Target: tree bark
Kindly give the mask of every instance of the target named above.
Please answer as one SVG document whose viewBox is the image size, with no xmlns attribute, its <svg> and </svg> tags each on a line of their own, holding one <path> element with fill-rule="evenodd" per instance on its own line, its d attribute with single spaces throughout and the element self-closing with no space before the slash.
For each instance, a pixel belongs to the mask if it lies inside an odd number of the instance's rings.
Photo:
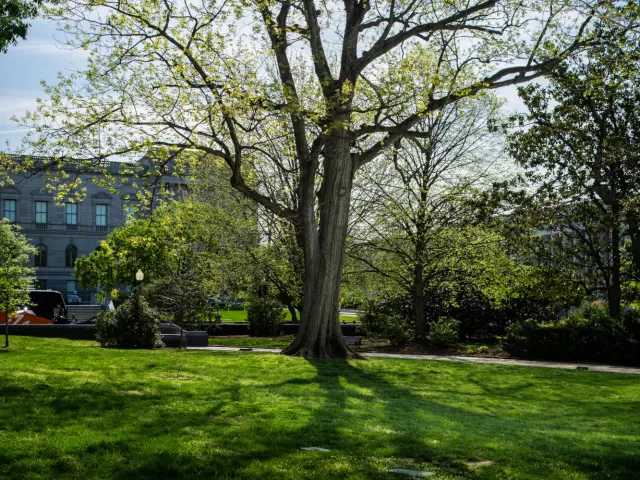
<svg viewBox="0 0 640 480">
<path fill-rule="evenodd" d="M 416 263 L 414 270 L 414 298 L 413 305 L 414 309 L 415 325 L 416 339 L 419 341 L 424 340 L 426 333 L 425 303 L 424 292 L 424 274 L 422 265 Z"/>
<path fill-rule="evenodd" d="M 8 314 L 9 314 L 8 310 L 5 310 L 4 315 L 5 313 L 5 348 L 8 348 L 9 346 L 9 337 L 8 318 Z"/>
<path fill-rule="evenodd" d="M 627 218 L 629 226 L 629 234 L 631 241 L 631 245 L 632 261 L 636 272 L 640 272 L 640 226 L 638 221 L 636 217 L 628 214 Z"/>
<path fill-rule="evenodd" d="M 608 301 L 609 315 L 613 318 L 620 318 L 621 310 L 621 265 L 620 242 L 619 214 L 614 207 L 613 216 L 614 224 L 611 231 L 612 252 L 611 271 L 611 282 L 608 290 Z"/>
<path fill-rule="evenodd" d="M 287 303 L 287 307 L 291 315 L 293 324 L 298 322 L 297 313 L 295 308 L 291 303 Z"/>
<path fill-rule="evenodd" d="M 301 316 L 301 323 L 294 341 L 282 353 L 289 355 L 308 357 L 341 358 L 353 359 L 362 357 L 350 349 L 343 337 L 339 320 L 339 304 L 341 279 L 345 253 L 353 175 L 355 170 L 355 163 L 350 151 L 352 140 L 347 129 L 335 128 L 328 135 L 329 140 L 324 153 L 324 176 L 319 196 L 319 226 L 316 222 L 313 192 L 308 182 L 313 178 L 304 177 L 301 186 L 300 206 L 305 265 L 304 294 L 304 304 Z"/>
</svg>

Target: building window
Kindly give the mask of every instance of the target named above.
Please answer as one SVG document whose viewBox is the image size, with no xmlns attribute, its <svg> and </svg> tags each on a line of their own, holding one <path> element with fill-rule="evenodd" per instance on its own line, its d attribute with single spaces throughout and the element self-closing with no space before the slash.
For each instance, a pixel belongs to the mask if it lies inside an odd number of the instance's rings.
<svg viewBox="0 0 640 480">
<path fill-rule="evenodd" d="M 133 221 L 135 217 L 135 210 L 133 206 L 126 206 L 124 209 L 124 224 L 129 223 Z"/>
<path fill-rule="evenodd" d="M 4 202 L 4 208 L 3 217 L 12 222 L 15 222 L 16 220 L 17 203 L 16 200 L 12 200 L 6 199 Z"/>
<path fill-rule="evenodd" d="M 106 226 L 107 224 L 107 205 L 103 205 L 99 204 L 100 205 L 96 205 L 96 226 Z"/>
<path fill-rule="evenodd" d="M 66 220 L 66 224 L 71 225 L 77 225 L 77 204 L 71 203 L 67 203 L 65 206 Z"/>
<path fill-rule="evenodd" d="M 71 293 L 75 294 L 76 292 L 76 281 L 74 280 L 69 280 L 66 282 L 67 288 L 67 293 Z"/>
<path fill-rule="evenodd" d="M 45 280 L 39 279 L 41 280 L 36 280 L 36 284 L 35 285 L 37 290 L 46 290 L 47 288 L 47 281 Z"/>
<path fill-rule="evenodd" d="M 43 201 L 35 201 L 35 222 L 38 224 L 47 224 L 47 202 Z"/>
<path fill-rule="evenodd" d="M 46 267 L 47 265 L 47 250 L 46 246 L 40 244 L 36 246 L 35 262 L 35 266 L 38 267 Z"/>
<path fill-rule="evenodd" d="M 70 245 L 66 247 L 65 254 L 65 267 L 73 267 L 76 260 L 78 251 L 77 252 L 77 247 L 73 245 Z"/>
</svg>

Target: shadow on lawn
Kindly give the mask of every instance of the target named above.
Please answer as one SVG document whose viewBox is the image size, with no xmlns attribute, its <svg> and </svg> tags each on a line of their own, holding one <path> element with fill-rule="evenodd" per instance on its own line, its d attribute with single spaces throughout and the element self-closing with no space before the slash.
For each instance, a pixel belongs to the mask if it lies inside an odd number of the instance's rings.
<svg viewBox="0 0 640 480">
<path fill-rule="evenodd" d="M 283 382 L 243 385 L 236 379 L 221 386 L 208 380 L 206 388 L 182 388 L 162 382 L 145 391 L 144 384 L 122 383 L 118 379 L 79 386 L 53 385 L 35 380 L 28 388 L 0 377 L 0 401 L 36 404 L 39 408 L 25 408 L 22 416 L 0 423 L 1 430 L 24 430 L 39 434 L 57 428 L 90 430 L 98 437 L 75 452 L 61 451 L 53 441 L 31 454 L 44 460 L 50 477 L 76 476 L 79 463 L 90 478 L 98 471 L 114 479 L 151 478 L 286 478 L 283 465 L 300 468 L 293 478 L 328 478 L 345 474 L 339 467 L 348 457 L 350 473 L 365 478 L 392 478 L 374 461 L 386 458 L 417 465 L 433 464 L 470 478 L 493 478 L 501 473 L 501 458 L 492 458 L 497 464 L 473 473 L 461 461 L 482 459 L 475 455 L 491 452 L 491 445 L 499 441 L 502 460 L 518 454 L 525 463 L 551 461 L 532 447 L 522 449 L 523 432 L 518 431 L 523 422 L 499 416 L 499 403 L 513 398 L 539 400 L 534 383 L 527 381 L 504 386 L 491 386 L 469 374 L 467 380 L 480 389 L 476 394 L 453 389 L 448 394 L 454 402 L 444 402 L 442 396 L 428 397 L 407 386 L 387 380 L 390 375 L 404 376 L 403 372 L 374 371 L 364 364 L 333 360 L 307 360 L 314 368 L 313 376 L 291 378 Z M 605 476 L 614 467 L 619 473 L 612 478 L 632 478 L 624 473 L 640 471 L 640 458 L 611 448 L 594 450 L 588 445 L 568 445 L 551 460 L 580 471 L 587 479 Z M 45 468 L 22 450 L 15 455 L 0 457 L 0 475 L 23 476 Z M 564 431 L 524 431 L 528 441 L 560 441 Z M 486 412 L 472 409 L 475 396 L 489 397 L 496 405 Z M 301 446 L 330 448 L 330 453 L 300 451 Z M 593 405 L 591 414 L 605 416 L 606 405 Z M 435 392 L 441 371 L 431 369 L 432 384 Z M 542 419 L 554 415 L 552 410 L 536 414 Z"/>
<path fill-rule="evenodd" d="M 320 389 L 320 403 L 309 407 L 304 425 L 291 427 L 266 423 L 236 428 L 229 424 L 230 431 L 221 436 L 221 444 L 239 437 L 263 439 L 245 443 L 246 453 L 238 453 L 238 442 L 227 455 L 200 458 L 187 455 L 180 458 L 202 472 L 222 471 L 250 478 L 259 474 L 263 478 L 280 478 L 281 474 L 270 470 L 265 462 L 285 461 L 292 454 L 308 455 L 307 460 L 301 460 L 305 478 L 329 478 L 327 471 L 314 471 L 322 461 L 337 455 L 357 464 L 353 472 L 367 478 L 395 478 L 383 470 L 392 463 L 434 470 L 428 465 L 434 465 L 448 472 L 470 478 L 494 478 L 501 475 L 503 466 L 513 471 L 515 465 L 504 465 L 517 456 L 516 464 L 539 464 L 537 474 L 545 475 L 551 462 L 558 473 L 563 470 L 563 465 L 587 478 L 632 478 L 640 468 L 640 456 L 629 455 L 614 448 L 595 449 L 589 444 L 566 445 L 565 431 L 534 430 L 527 432 L 520 431 L 521 421 L 499 417 L 499 400 L 513 398 L 539 400 L 544 396 L 535 390 L 535 382 L 525 381 L 506 386 L 491 386 L 469 374 L 468 381 L 481 389 L 480 393 L 450 392 L 460 397 L 473 396 L 491 397 L 496 403 L 495 409 L 484 411 L 451 405 L 416 394 L 412 389 L 390 382 L 378 373 L 364 370 L 352 363 L 338 360 L 306 360 L 315 368 L 315 376 L 308 378 L 293 378 L 280 383 L 260 387 L 296 396 L 296 390 Z M 208 411 L 211 416 L 225 411 L 228 405 L 241 400 L 243 388 L 236 384 L 217 393 L 230 398 L 226 401 L 220 401 Z M 156 457 L 134 472 L 134 476 L 158 478 L 165 471 Z M 497 442 L 502 458 L 489 457 L 497 463 L 480 471 L 470 469 L 465 461 L 484 460 Z M 596 403 L 589 407 L 591 415 L 606 417 L 608 405 Z M 368 418 L 362 415 L 363 403 L 382 402 L 383 409 L 363 408 L 372 415 Z M 329 453 L 300 453 L 300 447 L 321 447 L 329 449 Z M 550 402 L 548 411 L 534 414 L 543 420 L 556 416 Z M 440 448 L 431 443 L 444 434 L 449 445 Z M 547 449 L 546 453 L 530 446 L 523 449 L 521 443 L 532 442 Z M 373 465 L 373 457 L 390 460 L 381 467 Z M 176 427 L 190 422 L 186 418 L 176 422 Z M 170 467 L 172 475 L 178 473 L 177 467 Z M 161 428 L 152 434 L 162 434 Z M 431 418 L 425 419 L 425 413 L 429 413 Z M 191 421 L 198 422 L 197 415 Z M 553 451 L 554 445 L 561 451 Z"/>
</svg>

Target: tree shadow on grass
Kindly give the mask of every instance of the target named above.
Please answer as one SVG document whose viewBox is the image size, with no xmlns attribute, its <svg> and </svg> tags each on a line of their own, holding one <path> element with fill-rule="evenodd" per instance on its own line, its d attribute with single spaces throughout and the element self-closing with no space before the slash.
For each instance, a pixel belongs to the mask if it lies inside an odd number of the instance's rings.
<svg viewBox="0 0 640 480">
<path fill-rule="evenodd" d="M 483 408 L 487 401 L 519 404 L 535 397 L 532 382 L 516 380 L 507 385 L 492 385 L 468 373 L 465 382 L 477 390 L 470 392 L 451 385 L 444 389 L 446 373 L 435 366 L 418 380 L 413 372 L 386 370 L 384 361 L 358 362 L 298 359 L 314 369 L 277 383 L 261 382 L 259 374 L 242 374 L 225 382 L 186 383 L 180 388 L 180 380 L 167 377 L 171 372 L 165 368 L 160 374 L 165 381 L 149 386 L 132 380 L 76 385 L 34 381 L 28 387 L 0 377 L 0 398 L 5 404 L 20 405 L 31 402 L 16 418 L 0 422 L 0 430 L 40 434 L 58 429 L 87 434 L 87 438 L 75 444 L 56 443 L 60 436 L 40 446 L 30 455 L 18 447 L 2 458 L 0 473 L 11 477 L 41 472 L 47 477 L 62 478 L 104 476 L 117 479 L 146 478 L 395 478 L 385 470 L 390 466 L 433 467 L 472 478 L 496 478 L 504 466 L 516 472 L 524 464 L 543 463 L 539 468 L 522 474 L 530 476 L 546 472 L 544 463 L 552 461 L 589 477 L 631 478 L 626 475 L 640 469 L 639 458 L 609 446 L 594 450 L 592 445 L 567 445 L 558 453 L 538 452 L 534 445 L 544 445 L 545 439 L 561 442 L 564 432 L 550 431 L 552 412 L 537 412 L 528 432 L 522 432 L 530 418 L 501 417 L 499 407 Z M 462 461 L 488 458 L 496 461 L 496 465 L 479 471 L 469 470 Z M 331 452 L 301 452 L 300 447 L 324 447 Z M 604 404 L 590 412 L 605 417 Z M 522 447 L 522 442 L 533 440 L 534 446 Z M 511 463 L 511 457 L 518 457 L 520 463 Z"/>
</svg>

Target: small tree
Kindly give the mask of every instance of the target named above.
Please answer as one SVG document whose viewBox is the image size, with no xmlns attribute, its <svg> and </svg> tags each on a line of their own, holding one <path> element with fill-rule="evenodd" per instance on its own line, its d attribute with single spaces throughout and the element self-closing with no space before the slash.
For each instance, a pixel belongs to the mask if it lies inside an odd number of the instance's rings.
<svg viewBox="0 0 640 480">
<path fill-rule="evenodd" d="M 9 313 L 25 305 L 29 300 L 28 288 L 32 286 L 34 271 L 29 265 L 29 254 L 35 254 L 35 248 L 30 245 L 26 237 L 20 233 L 20 229 L 3 218 L 0 222 L 0 309 L 4 311 L 5 327 L 5 348 L 9 347 L 8 330 L 8 321 Z"/>
<path fill-rule="evenodd" d="M 170 202 L 159 207 L 147 218 L 139 219 L 114 230 L 101 244 L 100 248 L 85 257 L 80 258 L 75 264 L 76 274 L 80 283 L 86 288 L 101 286 L 107 291 L 119 285 L 130 285 L 134 272 L 141 268 L 150 283 L 158 279 L 171 278 L 191 270 L 211 290 L 222 282 L 221 277 L 224 269 L 220 267 L 228 256 L 233 253 L 234 246 L 227 243 L 223 225 L 224 207 L 214 207 L 190 200 L 182 202 Z"/>
<path fill-rule="evenodd" d="M 493 289 L 505 280 L 506 272 L 514 268 L 504 250 L 504 239 L 497 224 L 483 220 L 485 214 L 479 215 L 476 199 L 509 166 L 499 162 L 502 138 L 490 128 L 500 113 L 500 100 L 487 93 L 449 105 L 420 121 L 416 128 L 420 134 L 397 142 L 394 149 L 387 152 L 384 161 L 363 166 L 355 181 L 359 191 L 352 203 L 352 222 L 347 252 L 359 279 L 367 275 L 377 277 L 377 293 L 401 293 L 412 298 L 416 338 L 424 340 L 428 330 L 428 323 L 434 319 L 427 316 L 429 292 L 445 289 L 453 293 L 463 284 L 472 284 L 478 289 Z M 363 284 L 370 288 L 370 281 Z"/>
<path fill-rule="evenodd" d="M 180 326 L 181 336 L 180 343 L 181 347 L 184 328 L 195 320 L 196 316 L 204 311 L 208 304 L 208 294 L 205 284 L 197 277 L 192 269 L 188 269 L 177 271 L 175 275 L 156 279 L 145 288 L 145 295 L 153 306 L 161 313 L 169 315 L 173 318 L 173 322 Z"/>
</svg>

